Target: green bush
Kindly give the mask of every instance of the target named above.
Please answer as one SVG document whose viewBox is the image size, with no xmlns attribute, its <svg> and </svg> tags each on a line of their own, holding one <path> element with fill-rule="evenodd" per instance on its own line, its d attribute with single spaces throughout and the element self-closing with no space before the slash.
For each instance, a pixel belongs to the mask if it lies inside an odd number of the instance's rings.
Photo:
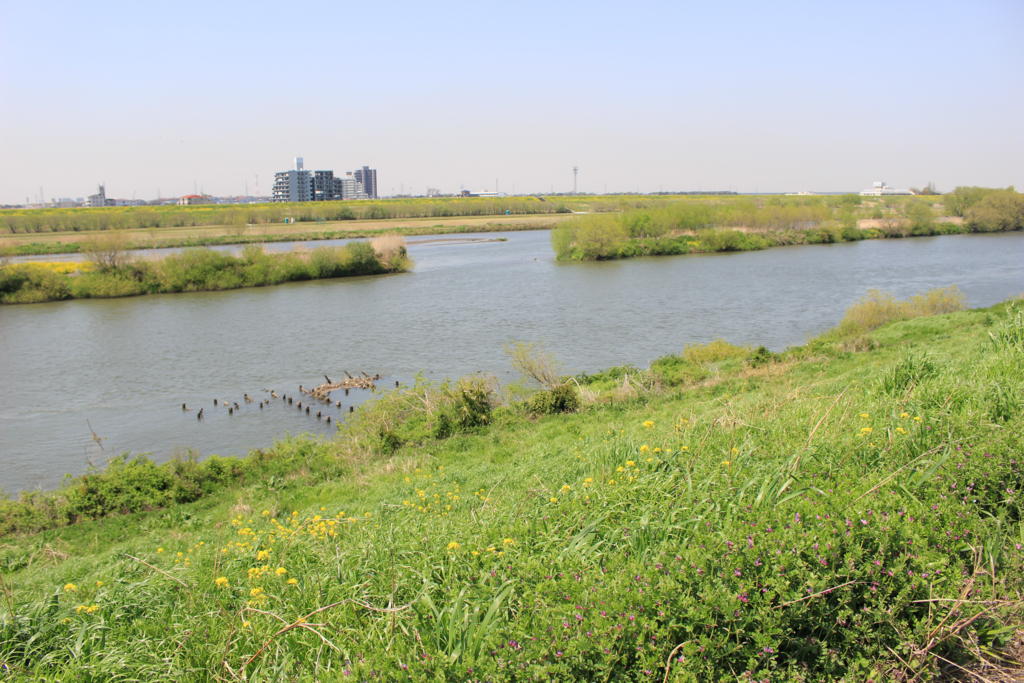
<svg viewBox="0 0 1024 683">
<path fill-rule="evenodd" d="M 781 358 L 780 354 L 770 351 L 766 346 L 760 346 L 747 358 L 747 363 L 752 367 L 759 367 L 776 362 Z"/>
<path fill-rule="evenodd" d="M 0 303 L 35 303 L 66 299 L 72 296 L 68 281 L 68 276 L 29 265 L 0 265 Z"/>
<path fill-rule="evenodd" d="M 575 412 L 579 409 L 580 403 L 579 392 L 573 384 L 566 383 L 546 390 L 541 390 L 530 397 L 526 404 L 526 410 L 532 415 L 543 415 Z"/>
<path fill-rule="evenodd" d="M 710 374 L 702 364 L 691 362 L 678 355 L 669 355 L 657 359 L 651 363 L 650 371 L 654 378 L 666 386 L 675 386 L 695 383 L 707 378 Z"/>
</svg>

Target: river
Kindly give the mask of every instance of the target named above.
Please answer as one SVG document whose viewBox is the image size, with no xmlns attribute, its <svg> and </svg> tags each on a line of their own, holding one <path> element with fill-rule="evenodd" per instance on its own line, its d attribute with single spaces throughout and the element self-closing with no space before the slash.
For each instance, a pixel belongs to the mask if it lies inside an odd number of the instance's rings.
<svg viewBox="0 0 1024 683">
<path fill-rule="evenodd" d="M 757 252 L 651 258 L 612 262 L 562 264 L 554 262 L 547 231 L 476 235 L 507 241 L 417 241 L 410 246 L 415 271 L 396 275 L 298 283 L 266 288 L 106 300 L 88 300 L 0 307 L 0 489 L 9 492 L 58 486 L 66 473 L 78 474 L 120 452 L 147 453 L 159 461 L 187 453 L 235 455 L 268 445 L 289 433 L 331 434 L 336 427 L 315 418 L 316 410 L 340 419 L 368 393 L 353 389 L 340 408 L 315 405 L 310 416 L 278 399 L 259 409 L 268 388 L 300 398 L 296 388 L 362 371 L 382 374 L 381 387 L 411 380 L 418 372 L 435 379 L 483 371 L 505 382 L 516 379 L 502 348 L 514 341 L 538 342 L 558 358 L 566 372 L 592 371 L 627 362 L 645 368 L 654 358 L 717 338 L 778 349 L 801 342 L 837 323 L 844 309 L 873 287 L 903 297 L 939 286 L 958 284 L 972 306 L 988 305 L 1024 292 L 1024 233 L 949 236 L 780 248 Z M 240 405 L 230 416 L 223 400 Z"/>
</svg>

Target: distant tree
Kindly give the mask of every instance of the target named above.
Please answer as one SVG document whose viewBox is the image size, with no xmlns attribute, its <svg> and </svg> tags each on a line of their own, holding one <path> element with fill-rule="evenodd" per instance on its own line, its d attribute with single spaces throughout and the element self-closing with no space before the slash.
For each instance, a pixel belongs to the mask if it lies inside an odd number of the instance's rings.
<svg viewBox="0 0 1024 683">
<path fill-rule="evenodd" d="M 911 188 L 912 192 L 917 195 L 924 195 L 928 196 L 941 194 L 936 191 L 936 190 L 933 182 L 930 181 L 924 188 Z"/>
<path fill-rule="evenodd" d="M 97 270 L 104 271 L 116 270 L 124 267 L 132 260 L 127 236 L 120 232 L 108 231 L 103 231 L 93 235 L 81 243 L 81 252 L 85 254 L 89 260 L 93 262 Z"/>
<path fill-rule="evenodd" d="M 953 215 L 961 217 L 965 216 L 969 208 L 983 199 L 986 195 L 994 190 L 987 188 L 968 186 L 961 186 L 956 188 L 951 192 L 944 195 L 944 202 L 947 210 Z"/>
<path fill-rule="evenodd" d="M 1012 187 L 1005 190 L 991 191 L 980 200 L 968 208 L 965 214 L 965 222 L 972 231 L 983 232 L 991 232 L 1024 229 L 1024 195 L 1017 193 Z"/>
</svg>

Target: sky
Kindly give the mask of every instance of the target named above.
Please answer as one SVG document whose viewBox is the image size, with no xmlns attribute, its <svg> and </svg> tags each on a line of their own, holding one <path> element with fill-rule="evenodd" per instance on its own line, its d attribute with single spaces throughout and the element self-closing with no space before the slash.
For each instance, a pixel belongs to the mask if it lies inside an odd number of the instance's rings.
<svg viewBox="0 0 1024 683">
<path fill-rule="evenodd" d="M 346 171 L 367 165 L 378 169 L 381 194 L 469 190 L 531 193 L 572 191 L 575 165 L 580 192 L 730 190 L 741 192 L 858 191 L 881 179 L 896 187 L 1024 186 L 1024 4 L 1021 0 L 808 2 L 708 1 L 416 2 L 313 0 L 293 2 L 58 0 L 44 3 L 0 0 L 0 204 L 89 195 L 103 181 L 109 197 L 146 199 L 202 191 L 216 195 L 269 194 L 274 174 L 302 155 L 306 168 Z"/>
</svg>

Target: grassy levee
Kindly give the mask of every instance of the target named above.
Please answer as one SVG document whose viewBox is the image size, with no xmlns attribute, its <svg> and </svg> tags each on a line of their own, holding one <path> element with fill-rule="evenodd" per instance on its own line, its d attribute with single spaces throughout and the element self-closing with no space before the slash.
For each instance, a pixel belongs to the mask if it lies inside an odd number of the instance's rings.
<svg viewBox="0 0 1024 683">
<path fill-rule="evenodd" d="M 34 303 L 85 298 L 110 298 L 169 293 L 211 291 L 267 286 L 296 281 L 393 273 L 407 271 L 411 265 L 401 236 L 380 236 L 369 242 L 354 242 L 338 247 L 320 247 L 307 252 L 267 253 L 255 245 L 246 246 L 239 257 L 209 249 L 194 248 L 156 260 L 133 260 L 130 253 L 117 246 L 97 246 L 93 255 L 97 260 L 78 263 L 0 263 L 0 305 Z"/>
<path fill-rule="evenodd" d="M 924 318 L 932 298 L 895 306 L 877 297 L 865 299 L 837 330 L 781 354 L 715 343 L 658 360 L 649 371 L 623 367 L 572 379 L 582 405 L 577 413 L 538 416 L 522 405 L 487 411 L 477 400 L 487 387 L 479 378 L 433 393 L 409 387 L 404 396 L 439 397 L 432 424 L 402 431 L 385 405 L 330 443 L 292 439 L 261 455 L 266 475 L 213 490 L 195 502 L 4 538 L 0 543 L 0 665 L 10 679 L 496 680 L 600 680 L 631 681 L 928 679 L 966 667 L 986 677 L 1020 624 L 1024 566 L 1021 490 L 1024 485 L 1024 307 L 1018 302 Z M 388 444 L 389 456 L 368 447 L 376 440 Z"/>
<path fill-rule="evenodd" d="M 908 197 L 864 198 L 852 195 L 820 197 L 750 197 L 679 202 L 610 214 L 579 215 L 560 223 L 552 230 L 552 243 L 557 259 L 571 261 L 602 260 L 658 255 L 759 250 L 777 246 L 832 243 L 873 239 L 1024 230 L 1024 195 L 1009 189 L 957 188 L 971 191 L 969 201 L 954 192 L 938 204 L 935 197 Z M 951 216 L 940 215 L 944 209 L 955 213 Z"/>
</svg>

